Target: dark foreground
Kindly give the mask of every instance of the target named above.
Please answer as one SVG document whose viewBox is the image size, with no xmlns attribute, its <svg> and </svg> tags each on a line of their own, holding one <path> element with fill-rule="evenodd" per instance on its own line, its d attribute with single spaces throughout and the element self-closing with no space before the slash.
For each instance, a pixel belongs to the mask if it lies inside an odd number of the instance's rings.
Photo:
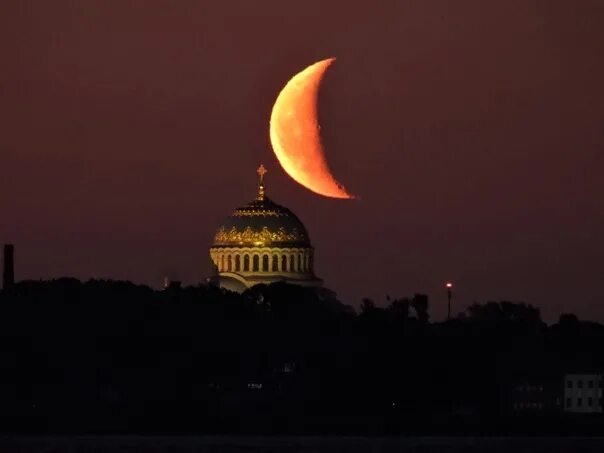
<svg viewBox="0 0 604 453">
<path fill-rule="evenodd" d="M 114 436 L 92 437 L 0 437 L 0 451 L 7 452 L 39 453 L 104 452 L 142 452 L 146 453 L 165 452 L 185 453 L 192 452 L 383 452 L 420 452 L 425 453 L 456 452 L 523 453 L 604 452 L 604 438 L 449 438 L 445 437 L 407 438 L 310 437 L 287 437 L 277 438 L 255 437 L 162 437 Z"/>
<path fill-rule="evenodd" d="M 365 299 L 359 314 L 339 301 L 333 292 L 280 283 L 255 286 L 242 294 L 231 293 L 209 285 L 157 291 L 127 282 L 62 280 L 21 282 L 0 293 L 0 433 L 19 435 L 150 434 L 237 436 L 271 435 L 384 436 L 604 436 L 604 326 L 566 314 L 550 327 L 540 319 L 539 310 L 525 303 L 497 302 L 473 305 L 453 320 L 431 323 L 427 295 L 417 294 L 410 298 L 388 299 L 383 308 Z"/>
</svg>

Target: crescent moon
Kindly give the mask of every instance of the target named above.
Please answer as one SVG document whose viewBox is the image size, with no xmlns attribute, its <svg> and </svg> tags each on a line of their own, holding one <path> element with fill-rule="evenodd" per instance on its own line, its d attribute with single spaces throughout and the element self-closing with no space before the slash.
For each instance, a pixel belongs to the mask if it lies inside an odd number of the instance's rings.
<svg viewBox="0 0 604 453">
<path fill-rule="evenodd" d="M 317 116 L 318 93 L 322 79 L 327 69 L 336 58 L 329 58 L 309 66 L 291 78 L 279 94 L 273 107 L 270 120 L 270 138 L 272 146 L 278 160 L 283 168 L 294 180 L 315 193 L 328 197 L 346 199 L 354 198 L 334 177 L 328 167 L 320 137 Z"/>
</svg>

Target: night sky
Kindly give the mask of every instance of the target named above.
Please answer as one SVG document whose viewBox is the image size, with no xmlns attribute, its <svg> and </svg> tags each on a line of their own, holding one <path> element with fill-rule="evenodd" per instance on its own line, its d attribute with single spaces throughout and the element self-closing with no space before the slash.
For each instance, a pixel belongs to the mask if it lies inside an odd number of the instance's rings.
<svg viewBox="0 0 604 453">
<path fill-rule="evenodd" d="M 164 274 L 192 285 L 210 272 L 208 248 L 223 217 L 255 196 L 256 168 L 262 161 L 269 170 L 266 188 L 271 199 L 292 209 L 305 222 L 316 250 L 316 273 L 346 302 L 356 306 L 365 295 L 384 305 L 386 295 L 430 294 L 432 319 L 441 319 L 446 312 L 445 279 L 456 282 L 456 312 L 471 302 L 504 299 L 536 304 L 550 322 L 562 312 L 576 312 L 581 318 L 604 319 L 604 1 L 465 0 L 461 1 L 202 1 L 12 0 L 0 6 L 0 241 L 16 243 L 17 279 L 60 277 L 126 279 L 160 288 Z M 321 130 L 328 160 L 336 178 L 361 199 L 352 202 L 319 197 L 291 180 L 280 167 L 269 145 L 268 124 L 272 104 L 287 79 L 307 65 L 331 55 L 339 58 L 327 73 L 320 96 Z"/>
</svg>

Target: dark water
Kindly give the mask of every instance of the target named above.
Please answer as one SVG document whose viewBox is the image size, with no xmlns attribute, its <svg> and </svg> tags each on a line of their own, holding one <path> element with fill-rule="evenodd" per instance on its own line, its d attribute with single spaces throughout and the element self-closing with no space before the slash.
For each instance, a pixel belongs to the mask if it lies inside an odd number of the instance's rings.
<svg viewBox="0 0 604 453">
<path fill-rule="evenodd" d="M 293 437 L 275 438 L 253 437 L 185 437 L 92 436 L 88 437 L 0 437 L 0 453 L 65 453 L 96 452 L 121 453 L 140 452 L 149 453 L 168 452 L 181 453 L 204 452 L 286 452 L 306 453 L 311 452 L 354 452 L 397 452 L 424 453 L 457 452 L 472 453 L 476 452 L 499 453 L 563 453 L 604 452 L 604 438 L 397 438 L 311 437 Z"/>
</svg>

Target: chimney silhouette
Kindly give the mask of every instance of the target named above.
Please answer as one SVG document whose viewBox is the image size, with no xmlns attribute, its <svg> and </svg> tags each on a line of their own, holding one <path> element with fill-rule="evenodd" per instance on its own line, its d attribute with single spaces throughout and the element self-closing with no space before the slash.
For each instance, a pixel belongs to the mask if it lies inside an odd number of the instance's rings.
<svg viewBox="0 0 604 453">
<path fill-rule="evenodd" d="M 3 290 L 7 290 L 11 289 L 14 285 L 14 246 L 11 244 L 4 244 L 4 255 L 3 286 Z"/>
</svg>

